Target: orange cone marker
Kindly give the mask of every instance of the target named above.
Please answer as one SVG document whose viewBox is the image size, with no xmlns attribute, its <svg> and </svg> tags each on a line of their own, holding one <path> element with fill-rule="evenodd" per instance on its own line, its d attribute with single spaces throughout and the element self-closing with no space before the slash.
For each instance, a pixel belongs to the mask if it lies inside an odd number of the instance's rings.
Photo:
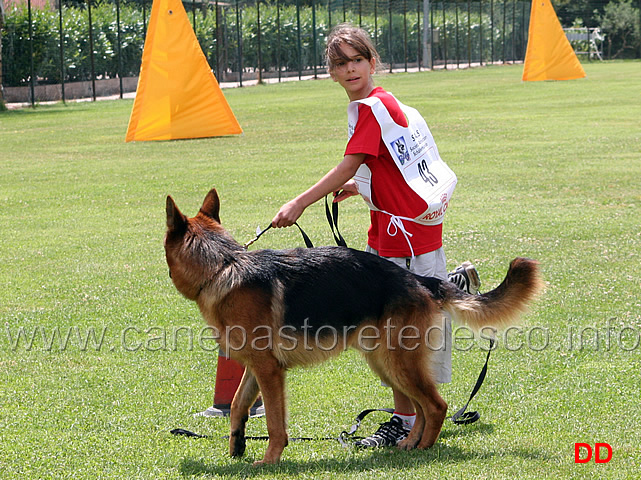
<svg viewBox="0 0 641 480">
<path fill-rule="evenodd" d="M 229 416 L 231 409 L 231 403 L 241 381 L 245 368 L 242 364 L 226 356 L 223 350 L 219 348 L 219 352 L 216 373 L 214 400 L 214 405 L 194 416 L 217 417 Z M 259 417 L 264 415 L 264 409 L 262 406 L 262 400 L 259 398 L 251 409 L 250 414 L 251 417 Z"/>
</svg>

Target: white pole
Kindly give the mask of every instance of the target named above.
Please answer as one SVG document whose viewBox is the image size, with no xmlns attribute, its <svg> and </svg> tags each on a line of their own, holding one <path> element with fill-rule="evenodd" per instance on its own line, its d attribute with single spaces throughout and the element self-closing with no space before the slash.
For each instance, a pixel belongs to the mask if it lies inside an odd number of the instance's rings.
<svg viewBox="0 0 641 480">
<path fill-rule="evenodd" d="M 432 69 L 432 37 L 430 15 L 430 0 L 423 0 L 423 15 L 424 17 L 423 22 L 424 26 L 423 31 L 423 67 L 430 69 Z"/>
</svg>

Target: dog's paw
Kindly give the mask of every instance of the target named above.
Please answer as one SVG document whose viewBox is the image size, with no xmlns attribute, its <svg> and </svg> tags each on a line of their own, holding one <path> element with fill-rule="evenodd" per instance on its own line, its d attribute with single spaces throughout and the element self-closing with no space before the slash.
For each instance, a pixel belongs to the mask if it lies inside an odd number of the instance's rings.
<svg viewBox="0 0 641 480">
<path fill-rule="evenodd" d="M 264 465 L 269 465 L 276 464 L 280 462 L 280 457 L 276 458 L 269 459 L 266 457 L 261 460 L 257 461 L 256 461 L 251 465 L 254 467 L 260 467 Z"/>
<path fill-rule="evenodd" d="M 233 457 L 240 457 L 244 455 L 246 447 L 246 440 L 244 435 L 233 435 L 233 433 L 230 437 L 230 455 Z"/>
<path fill-rule="evenodd" d="M 431 448 L 435 443 L 436 442 L 430 441 L 425 441 L 427 442 L 420 441 L 416 447 L 416 448 L 420 450 L 427 449 Z"/>
<path fill-rule="evenodd" d="M 409 438 L 405 438 L 405 439 L 401 441 L 397 444 L 397 448 L 401 450 L 407 451 L 411 450 L 415 448 L 418 442 L 410 440 Z"/>
</svg>

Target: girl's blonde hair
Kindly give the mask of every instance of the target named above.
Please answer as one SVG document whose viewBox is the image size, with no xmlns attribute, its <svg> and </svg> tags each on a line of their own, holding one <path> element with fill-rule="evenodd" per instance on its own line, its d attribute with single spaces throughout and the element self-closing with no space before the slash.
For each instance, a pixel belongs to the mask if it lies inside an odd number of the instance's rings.
<svg viewBox="0 0 641 480">
<path fill-rule="evenodd" d="M 327 38 L 326 59 L 327 65 L 330 72 L 335 69 L 339 61 L 350 61 L 341 50 L 341 45 L 346 44 L 353 48 L 368 61 L 375 59 L 377 68 L 380 64 L 380 58 L 378 53 L 372 42 L 370 37 L 366 31 L 349 23 L 342 23 L 334 27 Z"/>
</svg>

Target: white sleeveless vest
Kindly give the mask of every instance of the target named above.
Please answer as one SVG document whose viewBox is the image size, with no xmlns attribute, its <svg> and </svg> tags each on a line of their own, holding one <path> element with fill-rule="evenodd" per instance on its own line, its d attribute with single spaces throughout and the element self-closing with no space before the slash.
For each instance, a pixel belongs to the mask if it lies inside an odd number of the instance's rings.
<svg viewBox="0 0 641 480">
<path fill-rule="evenodd" d="M 425 121 L 418 111 L 397 101 L 408 121 L 408 127 L 402 127 L 395 122 L 379 97 L 368 97 L 364 99 L 351 102 L 348 106 L 348 138 L 352 137 L 358 118 L 358 104 L 362 103 L 370 107 L 381 128 L 381 136 L 399 170 L 408 186 L 422 198 L 428 206 L 427 210 L 414 218 L 401 217 L 395 214 L 381 210 L 374 205 L 371 195 L 371 172 L 365 163 L 361 165 L 354 176 L 359 192 L 370 209 L 388 214 L 395 225 L 405 232 L 401 220 L 410 220 L 423 225 L 438 225 L 442 222 L 457 182 L 456 176 L 441 158 L 431 133 Z"/>
</svg>

